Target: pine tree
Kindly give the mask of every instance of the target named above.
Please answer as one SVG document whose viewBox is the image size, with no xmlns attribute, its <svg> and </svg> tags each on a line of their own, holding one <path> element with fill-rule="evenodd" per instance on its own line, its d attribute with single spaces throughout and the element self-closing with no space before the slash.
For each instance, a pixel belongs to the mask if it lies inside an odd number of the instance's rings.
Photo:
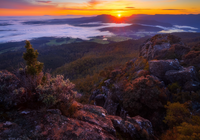
<svg viewBox="0 0 200 140">
<path fill-rule="evenodd" d="M 33 51 L 35 50 L 33 49 L 31 43 L 28 41 L 26 41 L 26 46 L 25 44 L 26 51 L 23 55 L 23 59 L 26 61 L 27 67 L 27 73 L 33 76 L 37 75 L 42 71 L 43 67 L 43 63 L 42 63 L 38 61 L 37 62 L 37 58 L 39 54 L 37 50 Z"/>
</svg>

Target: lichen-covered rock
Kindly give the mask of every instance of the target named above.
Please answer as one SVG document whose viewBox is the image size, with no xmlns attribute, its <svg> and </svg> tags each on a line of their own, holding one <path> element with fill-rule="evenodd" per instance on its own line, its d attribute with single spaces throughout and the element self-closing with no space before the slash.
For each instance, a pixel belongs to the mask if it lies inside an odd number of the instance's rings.
<svg viewBox="0 0 200 140">
<path fill-rule="evenodd" d="M 134 139 L 147 140 L 154 139 L 154 135 L 152 125 L 150 121 L 139 116 L 133 117 L 127 117 L 126 121 L 125 119 L 124 121 L 121 117 L 115 116 L 108 115 L 110 116 L 108 116 L 112 121 L 114 126 L 119 132 L 117 133 L 121 133 L 122 137 L 126 139 Z"/>
<path fill-rule="evenodd" d="M 86 111 L 99 115 L 97 116 L 105 117 L 107 115 L 107 111 L 103 108 L 99 106 L 91 105 L 84 105 L 83 108 L 84 111 Z"/>
<path fill-rule="evenodd" d="M 139 126 L 139 131 L 144 130 L 148 133 L 146 134 L 153 136 L 153 130 L 151 122 L 149 120 L 145 119 L 140 116 L 137 116 L 133 117 L 127 117 L 127 120 L 132 123 L 138 124 Z"/>
<path fill-rule="evenodd" d="M 111 134 L 115 136 L 116 135 L 116 131 L 113 126 L 111 120 L 106 117 L 107 112 L 106 111 L 106 110 L 100 107 L 94 106 L 90 105 L 92 106 L 87 105 L 83 107 L 83 109 L 76 111 L 73 116 L 75 116 L 73 117 L 79 120 L 83 120 L 81 121 L 87 122 L 91 124 L 94 124 L 102 128 Z"/>
<path fill-rule="evenodd" d="M 169 83 L 173 83 L 177 82 L 181 85 L 184 85 L 186 82 L 191 81 L 198 81 L 195 67 L 193 66 L 189 66 L 191 67 L 180 69 L 182 70 L 170 70 L 165 73 L 165 78 Z"/>
<path fill-rule="evenodd" d="M 181 41 L 179 37 L 173 35 L 167 34 L 159 34 L 161 35 L 156 35 L 150 39 L 145 42 L 141 47 L 140 45 L 140 55 L 149 60 L 156 59 L 165 59 L 167 57 L 172 57 L 168 55 L 177 55 L 177 58 L 178 56 L 186 54 L 189 50 L 190 49 L 186 47 Z"/>
<path fill-rule="evenodd" d="M 115 130 L 110 119 L 106 119 L 108 120 L 101 123 L 104 123 L 99 125 L 94 122 L 85 120 L 86 121 L 72 118 L 68 118 L 60 114 L 58 110 L 50 110 L 46 112 L 35 111 L 31 111 L 27 114 L 22 114 L 15 112 L 15 117 L 13 114 L 12 118 L 13 122 L 9 122 L 7 121 L 3 123 L 0 123 L 0 138 L 3 139 L 31 139 L 55 139 L 64 140 L 68 139 L 77 140 L 84 140 L 82 139 L 91 140 L 95 139 L 108 140 L 118 140 L 115 136 Z M 98 117 L 93 119 L 94 120 L 98 121 Z M 110 130 L 111 129 L 105 130 L 107 128 L 113 128 Z M 97 115 L 92 113 L 89 115 Z"/>
<path fill-rule="evenodd" d="M 182 69 L 182 67 L 177 59 L 173 60 L 150 60 L 149 63 L 149 70 L 151 74 L 163 80 L 164 80 L 165 73 L 170 70 L 178 70 Z"/>
<path fill-rule="evenodd" d="M 4 120 L 1 120 L 0 127 L 0 138 L 3 139 L 55 139 L 64 140 L 68 139 L 73 140 L 118 140 L 116 132 L 121 133 L 126 137 L 123 138 L 129 139 L 154 140 L 154 134 L 152 128 L 151 122 L 139 116 L 133 117 L 127 117 L 127 119 L 123 119 L 118 116 L 112 116 L 108 115 L 106 110 L 101 107 L 92 105 L 83 105 L 78 103 L 77 107 L 72 117 L 72 118 L 67 117 L 61 114 L 61 111 L 58 109 L 49 109 L 45 111 L 39 110 L 31 110 L 17 111 L 7 114 L 8 118 L 13 121 L 7 121 L 5 117 Z M 76 105 L 76 102 L 72 103 Z"/>
</svg>

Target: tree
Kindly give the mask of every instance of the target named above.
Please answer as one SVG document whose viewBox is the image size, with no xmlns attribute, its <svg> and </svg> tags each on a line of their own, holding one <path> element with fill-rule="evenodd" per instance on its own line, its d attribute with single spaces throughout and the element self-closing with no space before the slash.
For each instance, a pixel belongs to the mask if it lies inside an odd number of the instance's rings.
<svg viewBox="0 0 200 140">
<path fill-rule="evenodd" d="M 26 51 L 23 55 L 24 60 L 26 61 L 27 67 L 27 73 L 34 76 L 39 74 L 42 71 L 43 67 L 43 63 L 42 63 L 38 61 L 37 62 L 37 58 L 39 54 L 37 50 L 34 51 L 33 47 L 32 49 L 32 46 L 29 41 L 26 41 L 26 46 L 25 44 Z"/>
</svg>

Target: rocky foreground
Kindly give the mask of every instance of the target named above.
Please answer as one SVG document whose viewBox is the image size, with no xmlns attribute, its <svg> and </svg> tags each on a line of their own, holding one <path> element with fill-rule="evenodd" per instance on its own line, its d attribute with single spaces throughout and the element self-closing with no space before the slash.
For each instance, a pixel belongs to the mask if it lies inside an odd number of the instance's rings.
<svg viewBox="0 0 200 140">
<path fill-rule="evenodd" d="M 154 135 L 151 122 L 139 116 L 133 117 L 129 117 L 125 120 L 118 116 L 108 115 L 106 110 L 101 107 L 92 105 L 83 105 L 76 102 L 73 103 L 74 109 L 73 116 L 69 117 L 64 116 L 59 109 L 49 109 L 45 111 L 37 110 L 28 110 L 11 112 L 5 116 L 11 119 L 1 123 L 0 124 L 0 137 L 3 139 L 50 139 L 77 140 L 83 140 L 81 139 L 88 140 L 116 140 L 118 135 L 117 131 L 121 131 L 120 137 L 126 137 L 130 139 L 154 139 Z"/>
</svg>

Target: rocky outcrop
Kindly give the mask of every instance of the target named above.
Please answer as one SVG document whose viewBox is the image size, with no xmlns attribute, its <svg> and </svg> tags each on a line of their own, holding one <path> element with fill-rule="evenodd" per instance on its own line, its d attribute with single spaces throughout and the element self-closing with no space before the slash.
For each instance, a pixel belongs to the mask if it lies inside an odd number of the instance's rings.
<svg viewBox="0 0 200 140">
<path fill-rule="evenodd" d="M 187 67 L 189 68 L 182 67 L 177 59 L 173 60 L 150 60 L 149 63 L 149 70 L 152 75 L 156 76 L 161 80 L 165 82 L 165 84 L 171 84 L 176 82 L 186 90 L 189 91 L 195 91 L 199 89 L 200 88 L 200 84 L 198 79 L 197 77 L 197 73 L 195 67 L 193 66 Z"/>
<path fill-rule="evenodd" d="M 151 74 L 161 79 L 164 79 L 165 73 L 170 70 L 178 70 L 182 69 L 182 67 L 177 59 L 173 60 L 150 60 L 149 63 L 149 70 Z"/>
<path fill-rule="evenodd" d="M 198 80 L 196 74 L 196 70 L 194 66 L 189 66 L 191 67 L 180 69 L 182 70 L 170 70 L 165 73 L 165 77 L 170 83 L 174 83 L 177 82 L 181 85 L 183 85 L 188 81 L 194 81 Z"/>
<path fill-rule="evenodd" d="M 42 113 L 38 111 L 31 111 L 27 114 L 18 114 L 17 118 L 15 118 L 14 122 L 1 123 L 0 126 L 4 126 L 0 128 L 0 137 L 3 139 L 15 139 L 19 138 L 24 139 L 59 139 L 64 140 L 68 139 L 77 140 L 87 139 L 89 140 L 96 139 L 100 139 L 104 140 L 108 139 L 112 140 L 116 140 L 117 138 L 105 130 L 101 127 L 87 122 L 71 118 L 68 118 L 62 115 L 61 114 L 59 110 L 55 111 L 47 112 L 46 113 Z"/>
<path fill-rule="evenodd" d="M 197 74 L 196 70 L 194 66 L 189 66 L 191 67 L 180 69 L 182 70 L 170 70 L 165 73 L 165 79 L 170 83 L 174 83 L 176 82 L 184 88 L 185 90 L 190 91 L 195 91 L 200 89 L 200 83 L 198 77 L 197 79 Z"/>
<path fill-rule="evenodd" d="M 146 140 L 154 139 L 154 134 L 152 128 L 151 122 L 145 119 L 138 116 L 134 118 L 129 118 L 126 120 L 116 116 L 109 116 L 106 110 L 101 107 L 96 106 L 92 105 L 83 105 L 79 103 L 75 102 L 72 104 L 76 104 L 75 111 L 71 118 L 64 116 L 59 109 L 49 109 L 45 111 L 37 110 L 31 110 L 17 111 L 7 114 L 7 118 L 8 116 L 10 121 L 5 119 L 1 120 L 0 127 L 0 139 L 19 139 L 17 138 L 25 139 L 57 139 L 64 140 L 68 139 L 77 140 L 84 140 L 82 139 L 91 140 L 97 139 L 104 140 L 117 140 L 116 132 L 118 131 L 115 117 L 122 122 L 126 122 L 120 124 L 120 132 L 124 132 L 129 135 L 124 137 L 124 139 L 132 138 L 142 138 Z"/>
<path fill-rule="evenodd" d="M 141 47 L 140 45 L 140 55 L 149 60 L 156 59 L 177 58 L 181 58 L 181 56 L 189 52 L 190 49 L 189 48 L 185 46 L 183 42 L 181 42 L 180 38 L 176 36 L 168 34 L 159 34 L 161 35 L 156 35 L 150 39 L 145 42 Z"/>
</svg>

